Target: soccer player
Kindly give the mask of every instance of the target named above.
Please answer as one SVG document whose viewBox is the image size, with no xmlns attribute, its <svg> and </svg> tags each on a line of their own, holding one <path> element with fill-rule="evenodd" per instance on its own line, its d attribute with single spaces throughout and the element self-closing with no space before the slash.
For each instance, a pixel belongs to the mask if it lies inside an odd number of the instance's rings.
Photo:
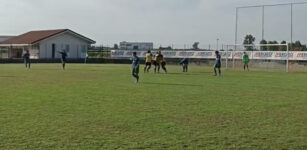
<svg viewBox="0 0 307 150">
<path fill-rule="evenodd" d="M 153 62 L 154 66 L 155 66 L 154 71 L 156 74 L 157 70 L 160 70 L 160 65 L 157 59 L 158 59 L 159 53 L 158 51 L 156 55 L 154 55 Z"/>
<path fill-rule="evenodd" d="M 157 64 L 158 70 L 158 74 L 160 71 L 160 65 L 165 72 L 166 74 L 167 72 L 167 70 L 165 66 L 166 66 L 166 60 L 165 62 L 164 57 L 161 52 L 160 50 L 156 56 L 156 61 L 158 65 Z"/>
<path fill-rule="evenodd" d="M 26 50 L 26 52 L 23 56 L 25 65 L 25 68 L 30 69 L 31 65 L 30 56 L 29 50 Z"/>
<path fill-rule="evenodd" d="M 65 70 L 66 63 L 67 59 L 66 61 L 67 54 L 65 50 L 61 51 L 63 52 L 58 52 L 61 54 L 61 58 L 62 66 L 63 70 Z"/>
<path fill-rule="evenodd" d="M 187 58 L 185 58 L 181 60 L 180 65 L 182 65 L 183 69 L 183 72 L 188 72 L 189 59 Z"/>
<path fill-rule="evenodd" d="M 215 53 L 216 57 L 214 69 L 214 74 L 215 72 L 214 76 L 218 76 L 217 75 L 221 76 L 221 54 L 220 56 L 219 51 L 216 51 Z M 218 75 L 217 72 L 217 68 L 218 70 Z"/>
<path fill-rule="evenodd" d="M 138 76 L 139 72 L 139 61 L 140 61 L 139 57 L 138 57 L 136 52 L 133 52 L 132 65 L 132 76 L 136 79 L 136 83 L 140 82 L 139 81 L 139 74 Z"/>
<path fill-rule="evenodd" d="M 149 50 L 146 54 L 146 58 L 145 63 L 144 72 L 145 74 L 147 70 L 148 73 L 150 69 L 151 69 L 152 61 L 152 56 L 153 58 L 151 51 Z"/>
<path fill-rule="evenodd" d="M 161 64 L 162 69 L 164 70 L 167 75 L 166 62 L 164 58 L 163 58 Z M 163 57 L 163 55 L 161 56 Z"/>
<path fill-rule="evenodd" d="M 249 71 L 249 64 L 248 66 L 249 62 L 249 57 L 247 53 L 245 52 L 244 52 L 242 60 L 243 62 L 244 67 L 244 71 L 247 71 L 245 70 Z"/>
</svg>

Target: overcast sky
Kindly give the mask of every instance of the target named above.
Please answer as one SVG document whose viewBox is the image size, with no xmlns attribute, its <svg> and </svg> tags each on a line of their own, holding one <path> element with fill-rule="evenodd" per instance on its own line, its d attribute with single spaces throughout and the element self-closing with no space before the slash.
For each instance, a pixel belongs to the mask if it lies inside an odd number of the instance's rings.
<svg viewBox="0 0 307 150">
<path fill-rule="evenodd" d="M 202 45 L 215 44 L 218 37 L 221 43 L 234 44 L 235 14 L 235 8 L 239 6 L 252 5 L 281 3 L 294 2 L 301 2 L 305 0 L 0 0 L 0 35 L 17 35 L 31 30 L 68 28 L 95 40 L 97 44 L 112 45 L 121 41 L 137 41 L 141 42 L 146 41 L 153 42 L 157 45 L 167 46 L 172 44 L 176 47 L 183 47 L 184 44 L 191 44 L 197 40 Z M 270 40 L 290 40 L 290 10 L 288 6 L 270 8 L 266 9 L 265 39 Z M 239 38 L 243 38 L 244 35 L 250 33 L 256 36 L 257 40 L 261 40 L 261 8 L 248 9 L 241 10 L 239 16 Z M 307 4 L 296 6 L 294 10 L 294 39 L 307 43 Z"/>
</svg>

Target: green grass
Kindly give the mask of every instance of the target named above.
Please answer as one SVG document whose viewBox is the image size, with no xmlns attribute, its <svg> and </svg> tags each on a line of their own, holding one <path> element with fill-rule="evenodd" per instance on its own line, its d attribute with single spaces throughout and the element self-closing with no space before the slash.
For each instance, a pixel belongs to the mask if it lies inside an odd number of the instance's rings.
<svg viewBox="0 0 307 150">
<path fill-rule="evenodd" d="M 22 65 L 0 65 L 0 149 L 83 149 L 205 149 L 307 149 L 307 73 L 293 73 L 257 71 L 248 72 L 236 71 L 224 72 L 222 77 L 213 77 L 211 68 L 191 67 L 190 73 L 186 74 L 181 73 L 181 67 L 169 66 L 169 74 L 141 74 L 141 83 L 137 86 L 130 74 L 130 65 L 69 65 L 66 71 L 61 70 L 60 64 L 48 65 L 44 64 L 34 65 L 31 70 L 24 69 Z"/>
</svg>

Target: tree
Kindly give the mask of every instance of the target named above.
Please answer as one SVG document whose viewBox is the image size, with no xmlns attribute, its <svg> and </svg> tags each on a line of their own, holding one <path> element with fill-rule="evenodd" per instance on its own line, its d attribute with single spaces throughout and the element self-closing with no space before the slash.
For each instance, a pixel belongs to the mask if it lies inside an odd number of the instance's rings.
<svg viewBox="0 0 307 150">
<path fill-rule="evenodd" d="M 289 46 L 291 51 L 307 51 L 306 45 L 301 44 L 301 42 L 299 41 L 294 42 L 296 43 L 290 43 Z"/>
<path fill-rule="evenodd" d="M 262 51 L 267 51 L 268 47 L 267 49 L 267 46 L 261 46 L 260 49 Z M 260 41 L 260 44 L 267 44 L 267 41 L 263 39 L 263 40 Z"/>
<path fill-rule="evenodd" d="M 199 42 L 194 42 L 193 46 L 192 44 L 193 48 L 193 49 L 198 50 L 199 48 Z"/>
<path fill-rule="evenodd" d="M 114 49 L 118 50 L 119 48 L 118 44 L 114 44 Z"/>
<path fill-rule="evenodd" d="M 287 46 L 281 45 L 279 48 L 280 51 L 287 51 Z M 279 44 L 287 44 L 287 42 L 286 41 L 283 41 Z"/>
<path fill-rule="evenodd" d="M 268 50 L 271 51 L 278 51 L 279 50 L 279 46 L 274 46 L 274 44 L 278 44 L 278 42 L 276 41 L 269 41 L 268 44 L 272 44 L 268 46 Z"/>
<path fill-rule="evenodd" d="M 246 35 L 243 42 L 244 45 L 253 45 L 256 39 L 253 35 L 249 34 L 250 35 Z M 249 51 L 253 50 L 253 46 L 244 46 L 246 49 L 247 50 Z"/>
</svg>

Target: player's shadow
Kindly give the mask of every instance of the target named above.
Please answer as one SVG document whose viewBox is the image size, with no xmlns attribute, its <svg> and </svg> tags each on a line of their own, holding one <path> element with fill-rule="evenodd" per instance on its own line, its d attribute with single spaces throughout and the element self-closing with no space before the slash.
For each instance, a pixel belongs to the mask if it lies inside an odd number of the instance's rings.
<svg viewBox="0 0 307 150">
<path fill-rule="evenodd" d="M 203 87 L 203 85 L 189 84 L 182 84 L 178 83 L 180 84 L 172 83 L 160 83 L 146 82 L 142 82 L 143 84 L 152 85 L 157 85 L 172 86 L 182 86 L 197 87 Z"/>
</svg>

